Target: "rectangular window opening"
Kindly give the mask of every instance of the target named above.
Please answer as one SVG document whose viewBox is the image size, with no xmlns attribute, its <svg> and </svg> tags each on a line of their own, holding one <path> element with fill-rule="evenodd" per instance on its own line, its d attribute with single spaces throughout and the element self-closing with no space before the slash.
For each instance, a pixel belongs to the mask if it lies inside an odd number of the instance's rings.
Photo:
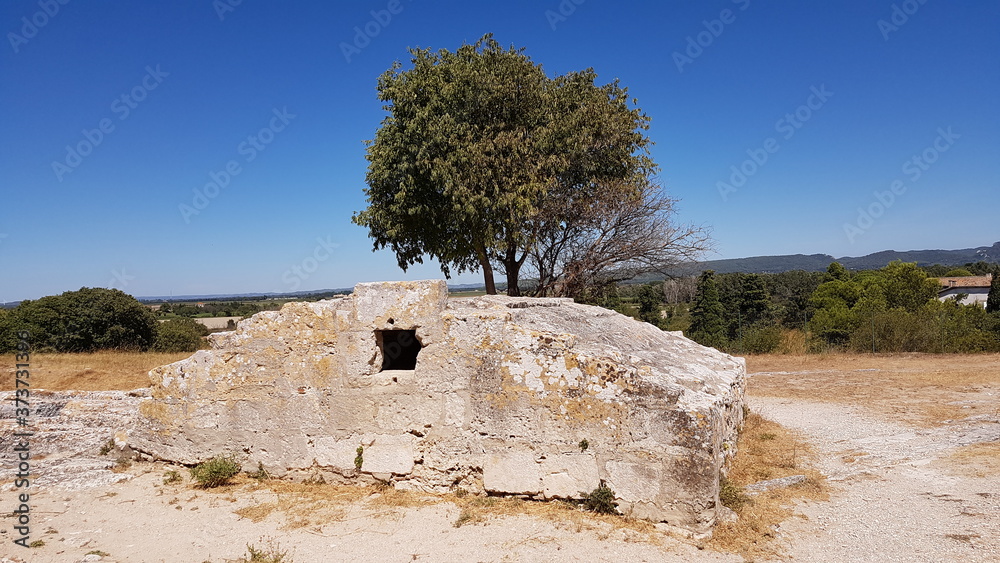
<svg viewBox="0 0 1000 563">
<path fill-rule="evenodd" d="M 376 343 L 383 357 L 381 371 L 392 370 L 414 370 L 418 354 L 423 346 L 417 338 L 414 330 L 376 330 Z"/>
</svg>

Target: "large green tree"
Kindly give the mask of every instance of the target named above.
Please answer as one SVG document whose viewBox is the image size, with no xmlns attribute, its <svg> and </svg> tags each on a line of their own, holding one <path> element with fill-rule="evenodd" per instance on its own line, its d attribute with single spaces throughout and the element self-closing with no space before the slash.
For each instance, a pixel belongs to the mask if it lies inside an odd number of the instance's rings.
<svg viewBox="0 0 1000 563">
<path fill-rule="evenodd" d="M 662 329 L 665 323 L 661 313 L 661 305 L 664 299 L 664 295 L 662 283 L 651 283 L 642 285 L 639 291 L 637 300 L 639 305 L 638 311 L 640 320 L 654 325 Z"/>
<path fill-rule="evenodd" d="M 378 94 L 388 114 L 368 145 L 367 208 L 353 216 L 353 222 L 368 228 L 375 250 L 389 247 L 403 270 L 428 256 L 439 261 L 444 274 L 482 269 L 487 292 L 495 294 L 494 265 L 507 279 L 508 294 L 518 295 L 522 267 L 540 239 L 559 239 L 569 217 L 608 201 L 625 201 L 647 193 L 655 166 L 648 154 L 648 117 L 629 105 L 627 91 L 616 82 L 599 86 L 591 69 L 551 78 L 520 49 L 504 48 L 488 34 L 475 43 L 455 50 L 410 49 L 412 68 L 404 70 L 398 61 L 378 79 Z"/>
<path fill-rule="evenodd" d="M 725 308 L 720 300 L 717 284 L 712 270 L 705 270 L 700 276 L 697 283 L 697 290 L 694 307 L 691 312 L 690 338 L 701 344 L 721 349 L 726 346 L 726 339 L 727 323 L 725 319 Z"/>
<path fill-rule="evenodd" d="M 992 276 L 990 288 L 987 298 L 986 306 L 985 307 L 987 312 L 991 313 L 996 312 L 1000 312 L 1000 266 L 992 271 Z"/>
</svg>

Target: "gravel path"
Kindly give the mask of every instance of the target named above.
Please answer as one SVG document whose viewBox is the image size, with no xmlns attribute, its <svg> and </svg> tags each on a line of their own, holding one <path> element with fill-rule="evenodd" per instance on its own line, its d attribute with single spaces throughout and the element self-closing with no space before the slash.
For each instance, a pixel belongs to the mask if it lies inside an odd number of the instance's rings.
<svg viewBox="0 0 1000 563">
<path fill-rule="evenodd" d="M 979 416 L 933 429 L 913 429 L 879 418 L 864 409 L 837 404 L 805 402 L 781 398 L 753 398 L 750 405 L 767 418 L 805 434 L 818 451 L 818 468 L 828 476 L 833 491 L 829 502 L 807 502 L 798 507 L 796 516 L 781 525 L 781 538 L 787 545 L 787 559 L 818 562 L 869 561 L 963 561 L 1000 561 L 1000 476 L 983 477 L 962 476 L 951 469 L 947 456 L 958 446 L 1000 440 L 1000 419 L 992 415 Z"/>
</svg>

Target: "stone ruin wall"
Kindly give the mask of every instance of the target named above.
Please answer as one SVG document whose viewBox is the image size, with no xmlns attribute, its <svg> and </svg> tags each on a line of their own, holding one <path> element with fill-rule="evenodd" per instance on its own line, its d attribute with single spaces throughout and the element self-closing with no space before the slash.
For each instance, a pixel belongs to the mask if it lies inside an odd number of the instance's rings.
<svg viewBox="0 0 1000 563">
<path fill-rule="evenodd" d="M 236 453 L 248 468 L 260 463 L 273 475 L 321 475 L 329 482 L 387 481 L 399 488 L 443 492 L 460 488 L 476 493 L 523 495 L 538 498 L 579 498 L 605 481 L 616 493 L 620 511 L 696 533 L 709 532 L 717 519 L 719 478 L 727 457 L 734 453 L 738 427 L 742 423 L 745 367 L 743 361 L 611 311 L 562 299 L 515 298 L 499 296 L 449 300 L 444 281 L 359 283 L 352 296 L 313 303 L 290 303 L 277 312 L 263 312 L 239 323 L 237 330 L 210 336 L 212 349 L 199 351 L 191 358 L 152 370 L 152 395 L 140 404 L 140 421 L 128 441 L 132 448 L 158 458 L 192 465 L 221 453 Z M 411 330 L 420 348 L 414 369 L 382 369 L 405 365 L 406 332 Z M 355 465 L 359 445 L 363 448 L 360 469 Z"/>
</svg>

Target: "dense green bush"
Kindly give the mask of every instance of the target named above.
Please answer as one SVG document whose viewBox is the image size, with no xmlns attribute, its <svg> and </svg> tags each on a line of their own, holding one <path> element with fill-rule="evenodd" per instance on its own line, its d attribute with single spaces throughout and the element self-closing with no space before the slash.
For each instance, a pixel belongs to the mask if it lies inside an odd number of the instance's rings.
<svg viewBox="0 0 1000 563">
<path fill-rule="evenodd" d="M 146 351 L 153 343 L 156 332 L 156 320 L 152 312 L 133 297 L 117 289 L 83 288 L 79 290 L 23 302 L 0 317 L 0 351 L 11 351 L 16 344 L 15 335 L 16 331 L 29 331 L 34 349 L 62 352 L 88 352 L 107 349 Z"/>
<path fill-rule="evenodd" d="M 775 324 L 770 324 L 762 323 L 746 328 L 743 333 L 740 353 L 753 354 L 760 354 L 771 353 L 778 349 L 782 342 L 782 331 L 781 327 Z"/>
<path fill-rule="evenodd" d="M 599 486 L 585 496 L 584 501 L 584 506 L 589 510 L 597 513 L 608 514 L 618 514 L 618 505 L 615 501 L 616 494 L 611 488 L 607 486 L 604 480 L 600 480 Z"/>
<path fill-rule="evenodd" d="M 158 352 L 192 352 L 201 348 L 203 343 L 202 337 L 208 334 L 207 327 L 189 318 L 172 318 L 159 323 L 156 336 L 152 350 Z"/>
<path fill-rule="evenodd" d="M 915 312 L 895 310 L 870 314 L 868 318 L 861 321 L 851 334 L 849 349 L 856 351 L 901 352 L 965 353 L 1000 351 L 1000 315 L 987 313 L 980 305 L 961 305 L 952 300 L 944 302 L 932 300 Z"/>
<path fill-rule="evenodd" d="M 241 466 L 234 456 L 217 456 L 209 460 L 199 464 L 190 469 L 191 477 L 195 480 L 204 488 L 214 488 L 228 483 L 230 479 L 238 474 L 241 470 Z"/>
</svg>

